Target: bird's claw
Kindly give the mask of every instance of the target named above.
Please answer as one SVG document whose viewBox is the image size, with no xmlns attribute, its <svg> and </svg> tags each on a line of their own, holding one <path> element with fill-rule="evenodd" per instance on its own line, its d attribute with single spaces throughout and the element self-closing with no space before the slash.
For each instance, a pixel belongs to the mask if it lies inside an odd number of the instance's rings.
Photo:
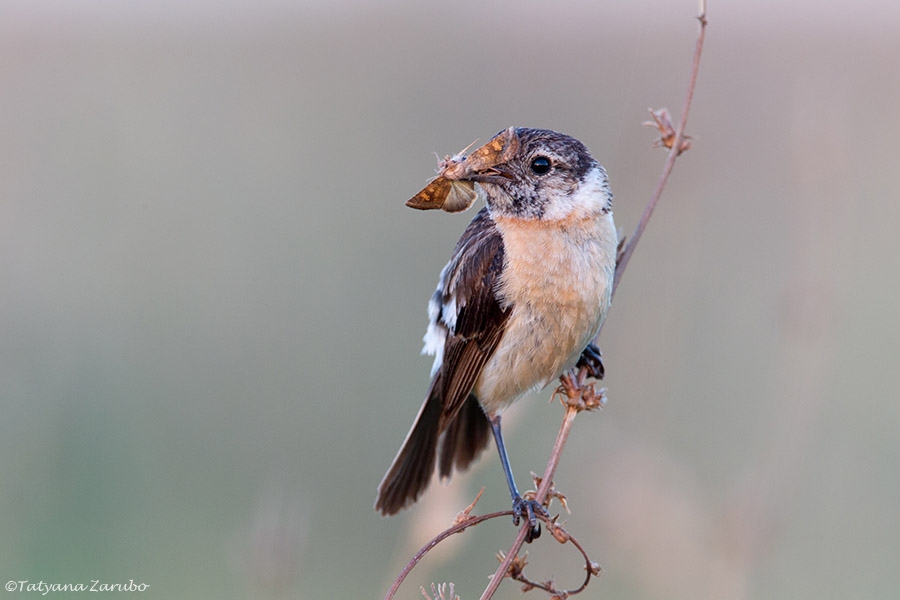
<svg viewBox="0 0 900 600">
<path fill-rule="evenodd" d="M 530 528 L 526 536 L 525 541 L 530 543 L 541 535 L 541 527 L 536 515 L 548 516 L 547 512 L 541 504 L 534 500 L 528 500 L 524 499 L 520 496 L 516 496 L 513 500 L 512 504 L 514 525 L 518 526 L 523 516 L 526 517 Z"/>
<path fill-rule="evenodd" d="M 600 350 L 595 344 L 591 343 L 583 351 L 576 365 L 579 368 L 585 368 L 589 376 L 599 380 L 603 379 L 605 371 Z"/>
</svg>

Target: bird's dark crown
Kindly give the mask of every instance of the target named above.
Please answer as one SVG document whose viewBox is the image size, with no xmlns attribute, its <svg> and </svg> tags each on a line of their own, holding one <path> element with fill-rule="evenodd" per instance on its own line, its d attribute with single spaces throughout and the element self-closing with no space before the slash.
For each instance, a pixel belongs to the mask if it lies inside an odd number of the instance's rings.
<svg viewBox="0 0 900 600">
<path fill-rule="evenodd" d="M 573 198 L 583 185 L 592 185 L 611 199 L 605 173 L 582 142 L 568 135 L 545 129 L 516 128 L 514 138 L 507 143 L 515 145 L 515 152 L 510 155 L 505 162 L 492 166 L 481 173 L 475 173 L 471 179 L 482 185 L 491 213 L 530 219 L 543 219 L 548 214 L 557 215 L 568 210 L 570 204 L 574 207 Z M 494 136 L 510 136 L 507 129 Z M 590 181 L 592 177 L 599 178 L 599 181 Z"/>
</svg>

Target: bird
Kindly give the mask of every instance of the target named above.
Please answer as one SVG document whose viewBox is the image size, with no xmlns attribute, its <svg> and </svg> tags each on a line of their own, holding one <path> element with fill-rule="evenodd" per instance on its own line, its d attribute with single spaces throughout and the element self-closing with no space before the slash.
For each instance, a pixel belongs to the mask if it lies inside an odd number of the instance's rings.
<svg viewBox="0 0 900 600">
<path fill-rule="evenodd" d="M 428 486 L 436 466 L 443 480 L 455 470 L 466 470 L 494 437 L 512 502 L 514 524 L 527 518 L 529 541 L 541 534 L 537 515 L 547 513 L 535 500 L 524 500 L 514 480 L 502 434 L 501 417 L 505 409 L 530 392 L 541 389 L 576 365 L 588 367 L 588 373 L 598 379 L 605 375 L 600 350 L 593 344 L 610 306 L 618 243 L 612 212 L 613 197 L 606 172 L 581 141 L 565 134 L 545 129 L 509 127 L 467 157 L 458 155 L 441 163 L 442 175 L 456 186 L 475 190 L 468 205 L 480 196 L 485 203 L 463 232 L 428 304 L 428 322 L 422 354 L 434 355 L 431 383 L 408 434 L 379 485 L 374 509 L 389 516 L 414 503 Z"/>
</svg>

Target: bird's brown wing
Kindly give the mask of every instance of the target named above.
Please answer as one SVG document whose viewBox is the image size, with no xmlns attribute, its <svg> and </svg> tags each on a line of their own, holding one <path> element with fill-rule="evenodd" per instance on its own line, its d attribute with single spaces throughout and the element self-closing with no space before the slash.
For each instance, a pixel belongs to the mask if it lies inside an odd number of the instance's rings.
<svg viewBox="0 0 900 600">
<path fill-rule="evenodd" d="M 442 477 L 450 476 L 453 466 L 465 469 L 488 443 L 490 425 L 471 390 L 502 336 L 512 307 L 501 306 L 494 295 L 505 259 L 501 234 L 484 208 L 471 222 L 458 243 L 451 260 L 442 273 L 442 280 L 432 302 L 438 311 L 433 325 L 443 333 L 444 345 L 441 366 L 435 374 L 425 400 L 405 440 L 379 486 L 375 508 L 383 514 L 393 514 L 418 498 L 430 481 L 440 443 L 439 471 Z"/>
<path fill-rule="evenodd" d="M 442 402 L 441 431 L 455 419 L 471 391 L 484 366 L 495 350 L 504 332 L 512 307 L 501 305 L 496 295 L 504 260 L 504 248 L 501 234 L 485 208 L 480 211 L 469 225 L 458 243 L 444 276 L 440 321 L 448 327 L 441 368 Z M 444 314 L 454 310 L 456 314 Z"/>
</svg>

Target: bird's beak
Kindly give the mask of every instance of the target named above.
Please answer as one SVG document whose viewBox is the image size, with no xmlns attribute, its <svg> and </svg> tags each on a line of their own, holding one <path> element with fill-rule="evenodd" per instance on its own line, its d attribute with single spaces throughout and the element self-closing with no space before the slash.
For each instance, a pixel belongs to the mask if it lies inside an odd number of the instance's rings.
<svg viewBox="0 0 900 600">
<path fill-rule="evenodd" d="M 472 181 L 484 183 L 498 183 L 511 178 L 511 174 L 501 168 L 518 152 L 519 140 L 514 127 L 510 127 L 500 133 L 470 154 L 447 162 L 441 173 L 443 177 L 451 180 Z"/>
<path fill-rule="evenodd" d="M 491 167 L 481 172 L 475 173 L 466 178 L 466 180 L 479 183 L 498 184 L 511 180 L 515 177 L 510 173 L 497 166 L 498 167 Z"/>
<path fill-rule="evenodd" d="M 519 147 L 519 140 L 514 127 L 509 127 L 468 155 L 459 154 L 452 157 L 447 157 L 439 164 L 439 175 L 421 191 L 406 203 L 410 207 L 423 210 L 441 208 L 451 213 L 467 209 L 477 197 L 477 193 L 473 190 L 473 183 L 499 184 L 514 178 L 512 174 L 503 168 L 516 153 Z M 451 200 L 448 204 L 448 196 Z"/>
</svg>

